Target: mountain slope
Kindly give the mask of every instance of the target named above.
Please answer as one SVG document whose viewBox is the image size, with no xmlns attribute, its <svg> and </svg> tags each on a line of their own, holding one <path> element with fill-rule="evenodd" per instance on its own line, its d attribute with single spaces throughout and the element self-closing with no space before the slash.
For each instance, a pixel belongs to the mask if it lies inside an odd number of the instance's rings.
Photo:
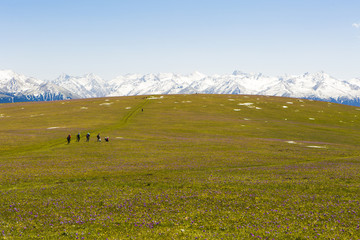
<svg viewBox="0 0 360 240">
<path fill-rule="evenodd" d="M 80 77 L 76 77 L 63 74 L 56 79 L 50 82 L 65 89 L 71 92 L 76 93 L 82 98 L 102 97 L 108 94 L 106 82 L 98 76 L 94 74 L 88 74 Z"/>
</svg>

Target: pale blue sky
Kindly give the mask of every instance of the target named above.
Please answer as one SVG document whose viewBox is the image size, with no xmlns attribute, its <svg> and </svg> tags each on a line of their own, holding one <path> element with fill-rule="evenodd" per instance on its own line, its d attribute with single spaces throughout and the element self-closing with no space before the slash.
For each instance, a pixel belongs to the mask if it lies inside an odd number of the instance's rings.
<svg viewBox="0 0 360 240">
<path fill-rule="evenodd" d="M 208 74 L 229 74 L 236 70 L 247 72 L 261 72 L 267 75 L 300 74 L 307 72 L 324 71 L 340 79 L 347 79 L 360 76 L 360 1 L 354 0 L 182 0 L 0 0 L 0 69 L 10 69 L 23 74 L 41 79 L 53 79 L 64 73 L 75 75 L 94 73 L 106 79 L 110 79 L 122 74 L 131 73 L 147 73 L 170 72 L 185 74 L 198 71 Z"/>
</svg>

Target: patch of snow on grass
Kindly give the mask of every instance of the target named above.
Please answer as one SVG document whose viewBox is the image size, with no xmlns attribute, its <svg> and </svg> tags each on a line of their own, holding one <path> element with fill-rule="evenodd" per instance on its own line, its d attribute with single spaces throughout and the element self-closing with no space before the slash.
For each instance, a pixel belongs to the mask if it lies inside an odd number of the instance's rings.
<svg viewBox="0 0 360 240">
<path fill-rule="evenodd" d="M 47 129 L 51 130 L 52 129 L 64 128 L 62 127 L 48 127 Z"/>
<path fill-rule="evenodd" d="M 101 106 L 108 106 L 113 104 L 113 102 L 109 102 L 111 103 L 104 103 L 98 104 Z"/>
<path fill-rule="evenodd" d="M 315 118 L 309 118 L 309 120 L 315 120 Z"/>
<path fill-rule="evenodd" d="M 251 119 L 245 118 L 244 119 L 245 121 L 249 121 Z"/>
<path fill-rule="evenodd" d="M 235 99 L 228 99 L 228 101 L 235 101 Z"/>
<path fill-rule="evenodd" d="M 292 102 L 286 102 L 286 103 L 291 105 L 292 104 L 294 103 Z"/>
<path fill-rule="evenodd" d="M 81 107 L 80 109 L 81 109 L 85 110 L 89 108 L 87 107 Z"/>
<path fill-rule="evenodd" d="M 287 143 L 292 144 L 298 144 L 294 141 L 286 141 Z"/>
<path fill-rule="evenodd" d="M 124 109 L 128 109 L 127 110 L 131 109 L 131 107 L 127 107 Z"/>
<path fill-rule="evenodd" d="M 263 108 L 257 107 L 256 108 L 257 110 L 261 110 Z"/>
<path fill-rule="evenodd" d="M 233 110 L 239 112 L 237 111 L 241 111 L 241 109 L 233 109 Z"/>
<path fill-rule="evenodd" d="M 163 99 L 163 96 L 158 97 L 152 96 L 150 97 L 146 98 L 150 100 Z"/>
<path fill-rule="evenodd" d="M 307 146 L 305 147 L 311 148 L 315 148 L 322 149 L 326 148 L 326 146 Z"/>
<path fill-rule="evenodd" d="M 287 108 L 289 107 L 287 106 L 282 106 L 282 108 L 286 109 Z"/>
<path fill-rule="evenodd" d="M 250 106 L 254 104 L 252 103 L 240 103 L 237 105 L 242 106 Z"/>
</svg>

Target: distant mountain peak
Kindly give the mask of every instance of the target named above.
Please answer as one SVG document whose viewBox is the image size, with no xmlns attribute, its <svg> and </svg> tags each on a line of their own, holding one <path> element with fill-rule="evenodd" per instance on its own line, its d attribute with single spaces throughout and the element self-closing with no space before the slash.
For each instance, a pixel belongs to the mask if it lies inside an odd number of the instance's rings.
<svg viewBox="0 0 360 240">
<path fill-rule="evenodd" d="M 234 70 L 236 71 L 233 71 L 232 75 L 238 76 L 239 75 L 244 75 L 245 73 L 244 72 L 239 70 Z"/>
<path fill-rule="evenodd" d="M 209 76 L 206 76 L 208 75 L 202 73 L 198 71 L 195 71 L 190 74 L 188 75 L 187 76 L 195 80 L 198 80 L 203 79 Z"/>
<path fill-rule="evenodd" d="M 60 79 L 69 79 L 71 76 L 67 74 L 63 73 L 57 78 Z"/>
</svg>

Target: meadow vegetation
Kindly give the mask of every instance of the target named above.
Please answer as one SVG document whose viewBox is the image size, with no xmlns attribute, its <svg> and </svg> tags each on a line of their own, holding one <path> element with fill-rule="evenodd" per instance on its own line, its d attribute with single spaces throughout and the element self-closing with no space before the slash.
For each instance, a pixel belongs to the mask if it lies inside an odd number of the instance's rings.
<svg viewBox="0 0 360 240">
<path fill-rule="evenodd" d="M 356 107 L 308 100 L 259 96 L 229 95 L 195 95 L 137 96 L 29 103 L 0 104 L 0 239 L 360 239 L 360 109 Z M 95 142 L 98 132 L 103 137 L 109 136 L 110 142 Z M 79 131 L 83 137 L 77 143 L 75 136 Z M 72 142 L 67 145 L 66 138 L 68 134 L 72 135 Z M 85 141 L 86 132 L 91 132 L 90 142 Z"/>
</svg>

